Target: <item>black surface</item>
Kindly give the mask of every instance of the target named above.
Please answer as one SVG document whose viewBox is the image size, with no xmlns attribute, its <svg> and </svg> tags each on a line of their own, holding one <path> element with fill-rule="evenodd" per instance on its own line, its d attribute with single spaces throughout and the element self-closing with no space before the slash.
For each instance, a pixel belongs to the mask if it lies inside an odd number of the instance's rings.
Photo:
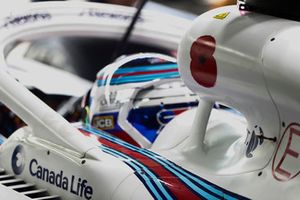
<svg viewBox="0 0 300 200">
<path fill-rule="evenodd" d="M 282 1 L 284 0 L 239 0 L 240 5 L 240 9 L 243 10 L 260 13 L 273 16 L 300 21 L 300 1 L 298 0 L 288 0 Z"/>
<path fill-rule="evenodd" d="M 102 39 L 96 38 L 74 37 L 64 37 L 56 39 L 52 38 L 45 40 L 38 40 L 33 42 L 31 46 L 26 55 L 26 57 L 30 58 L 49 65 L 58 68 L 71 72 L 81 77 L 89 80 L 93 82 L 95 81 L 97 72 L 111 62 L 112 55 L 114 52 L 119 42 L 120 41 L 114 40 Z M 129 42 L 126 47 L 123 53 L 126 55 L 143 52 L 153 52 L 167 54 L 172 53 L 162 48 L 154 47 L 149 45 L 138 43 Z M 53 57 L 57 57 L 57 54 L 62 54 L 64 58 L 64 62 L 58 63 L 54 62 Z M 53 39 L 60 42 L 60 49 L 56 45 L 52 45 Z"/>
</svg>

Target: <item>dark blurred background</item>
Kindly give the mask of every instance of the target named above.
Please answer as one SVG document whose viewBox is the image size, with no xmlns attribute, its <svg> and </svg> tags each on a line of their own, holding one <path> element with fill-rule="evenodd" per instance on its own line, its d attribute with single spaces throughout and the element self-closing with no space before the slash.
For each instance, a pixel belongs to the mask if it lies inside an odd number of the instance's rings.
<svg viewBox="0 0 300 200">
<path fill-rule="evenodd" d="M 236 0 L 152 0 L 148 2 L 154 2 L 159 3 L 166 6 L 184 11 L 190 12 L 194 14 L 198 15 L 210 9 L 226 5 L 231 5 L 236 3 Z M 87 1 L 98 2 L 102 2 L 120 4 L 127 5 L 131 5 L 137 0 L 89 0 Z M 42 1 L 52 1 L 50 0 L 32 0 L 33 2 Z"/>
<path fill-rule="evenodd" d="M 210 9 L 226 5 L 236 4 L 236 0 L 154 0 L 154 2 L 157 2 L 170 7 L 186 11 L 191 12 L 198 15 Z"/>
</svg>

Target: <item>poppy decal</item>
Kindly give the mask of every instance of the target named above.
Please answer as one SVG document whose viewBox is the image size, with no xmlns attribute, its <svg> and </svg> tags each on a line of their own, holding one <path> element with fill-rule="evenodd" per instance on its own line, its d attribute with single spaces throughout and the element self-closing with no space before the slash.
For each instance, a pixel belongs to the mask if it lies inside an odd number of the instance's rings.
<svg viewBox="0 0 300 200">
<path fill-rule="evenodd" d="M 191 61 L 190 65 L 191 73 L 195 81 L 202 86 L 208 88 L 214 87 L 215 84 L 217 79 L 217 66 L 215 58 L 213 56 L 214 53 L 216 48 L 216 43 L 215 39 L 211 36 L 201 36 L 193 43 L 190 52 Z"/>
</svg>

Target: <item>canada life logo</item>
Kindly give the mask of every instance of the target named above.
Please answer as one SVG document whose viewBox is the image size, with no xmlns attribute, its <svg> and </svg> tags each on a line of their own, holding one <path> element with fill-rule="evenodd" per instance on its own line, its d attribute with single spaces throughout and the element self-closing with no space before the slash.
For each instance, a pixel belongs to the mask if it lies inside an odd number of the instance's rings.
<svg viewBox="0 0 300 200">
<path fill-rule="evenodd" d="M 11 162 L 12 167 L 14 174 L 19 175 L 23 172 L 25 165 L 25 153 L 24 149 L 22 145 L 18 145 L 14 150 L 12 155 Z"/>
<path fill-rule="evenodd" d="M 286 128 L 280 141 L 273 160 L 272 165 L 272 173 L 275 179 L 279 181 L 288 181 L 296 177 L 300 174 L 300 145 L 299 147 L 300 139 L 300 124 L 294 123 L 292 123 Z"/>
</svg>

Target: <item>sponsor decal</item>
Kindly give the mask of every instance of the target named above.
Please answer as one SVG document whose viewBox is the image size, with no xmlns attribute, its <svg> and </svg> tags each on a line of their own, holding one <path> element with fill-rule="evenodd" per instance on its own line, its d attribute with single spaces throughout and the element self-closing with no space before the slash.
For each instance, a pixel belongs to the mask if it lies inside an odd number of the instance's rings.
<svg viewBox="0 0 300 200">
<path fill-rule="evenodd" d="M 57 187 L 67 191 L 77 196 L 84 198 L 88 200 L 92 199 L 93 191 L 93 190 L 92 186 L 88 185 L 88 181 L 85 179 L 73 175 L 70 177 L 64 175 L 64 171 L 62 169 L 58 172 L 51 170 L 44 166 L 40 165 L 37 159 L 32 159 L 29 164 L 29 169 L 30 175 L 38 179 L 46 182 Z"/>
<path fill-rule="evenodd" d="M 128 14 L 129 15 L 124 14 L 120 14 L 114 13 L 104 12 L 100 10 L 93 8 L 89 8 L 91 9 L 87 9 L 80 13 L 79 16 L 86 16 L 102 18 L 106 18 L 119 20 L 126 21 L 131 21 L 133 17 L 132 15 Z M 145 21 L 140 17 L 139 16 L 138 22 L 140 22 Z"/>
<path fill-rule="evenodd" d="M 221 13 L 214 16 L 213 18 L 221 20 L 225 19 L 230 13 L 231 12 L 223 12 L 225 13 Z"/>
<path fill-rule="evenodd" d="M 296 123 L 291 123 L 286 129 L 284 132 L 280 141 L 273 160 L 272 165 L 272 173 L 274 178 L 279 181 L 288 181 L 294 178 L 300 174 L 300 161 L 299 157 L 300 149 L 299 145 L 300 141 L 300 124 Z"/>
<path fill-rule="evenodd" d="M 23 172 L 25 165 L 25 153 L 24 149 L 22 145 L 17 145 L 13 152 L 11 160 L 11 164 L 14 174 L 19 175 Z"/>
<path fill-rule="evenodd" d="M 4 24 L 1 26 L 7 28 L 12 26 L 23 25 L 29 23 L 37 22 L 38 21 L 47 20 L 51 19 L 51 14 L 47 13 L 37 13 L 33 14 L 29 14 L 17 16 L 9 17 L 6 18 Z"/>
<path fill-rule="evenodd" d="M 214 87 L 217 79 L 217 64 L 215 59 L 213 55 L 216 49 L 216 42 L 214 38 L 214 37 L 207 35 L 199 37 L 196 41 L 194 41 L 191 47 L 190 54 L 191 61 L 190 66 L 190 68 L 192 76 L 197 83 L 206 88 L 210 88 Z"/>
<path fill-rule="evenodd" d="M 263 144 L 264 140 L 263 137 L 264 133 L 261 127 L 255 126 L 254 130 L 252 130 L 252 132 L 249 130 L 247 130 L 247 137 L 245 143 L 247 146 L 246 153 L 246 157 L 248 158 L 252 158 L 253 156 L 253 154 L 252 154 L 259 146 Z"/>
<path fill-rule="evenodd" d="M 115 124 L 114 121 L 114 116 L 110 115 L 111 116 L 95 116 L 92 121 L 92 126 L 93 126 L 98 129 L 103 130 L 107 130 L 114 129 Z"/>
<path fill-rule="evenodd" d="M 174 109 L 163 109 L 157 113 L 157 119 L 158 123 L 162 126 L 164 126 L 170 122 L 175 116 L 187 110 L 189 108 L 176 108 Z"/>
<path fill-rule="evenodd" d="M 165 125 L 173 119 L 175 115 L 174 112 L 171 111 L 173 110 L 163 109 L 162 110 L 158 112 L 156 118 L 157 116 L 157 120 L 160 125 L 163 126 Z"/>
</svg>

